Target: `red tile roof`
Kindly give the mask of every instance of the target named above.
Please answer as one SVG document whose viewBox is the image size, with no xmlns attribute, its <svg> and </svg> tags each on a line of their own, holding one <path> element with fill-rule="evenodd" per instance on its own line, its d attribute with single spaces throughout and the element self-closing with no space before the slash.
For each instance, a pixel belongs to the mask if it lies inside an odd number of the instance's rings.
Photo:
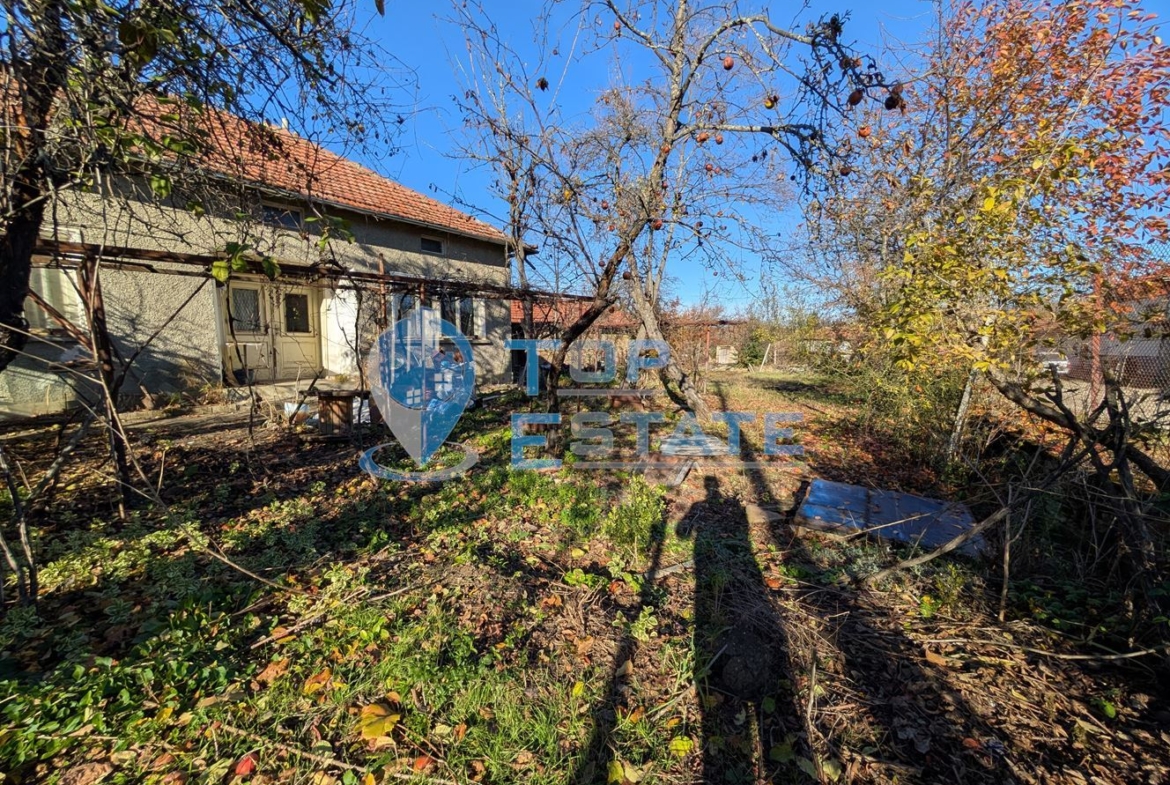
<svg viewBox="0 0 1170 785">
<path fill-rule="evenodd" d="M 495 227 L 393 181 L 289 131 L 250 122 L 223 112 L 207 110 L 192 120 L 208 141 L 201 165 L 233 178 L 319 202 L 353 209 L 434 229 L 506 245 L 509 239 Z M 160 105 L 151 129 L 161 134 L 177 128 L 180 113 L 190 122 L 189 110 L 177 109 L 172 105 Z"/>
<path fill-rule="evenodd" d="M 573 299 L 554 302 L 542 301 L 534 302 L 533 312 L 534 322 L 538 325 L 555 325 L 563 328 L 570 324 L 589 307 L 590 303 L 582 300 Z M 598 328 L 629 329 L 637 326 L 637 321 L 630 315 L 619 309 L 612 308 L 606 312 L 593 324 Z M 511 323 L 518 324 L 523 322 L 523 302 L 514 299 L 511 304 Z"/>
</svg>

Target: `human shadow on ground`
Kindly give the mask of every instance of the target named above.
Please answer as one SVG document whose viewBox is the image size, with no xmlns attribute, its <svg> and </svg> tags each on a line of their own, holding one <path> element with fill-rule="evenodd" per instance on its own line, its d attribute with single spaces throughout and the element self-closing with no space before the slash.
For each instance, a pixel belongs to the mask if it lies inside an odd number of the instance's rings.
<svg viewBox="0 0 1170 785">
<path fill-rule="evenodd" d="M 778 762 L 769 762 L 769 750 L 782 748 L 800 728 L 799 711 L 793 699 L 793 679 L 788 667 L 786 627 L 767 596 L 769 590 L 754 554 L 747 511 L 738 501 L 721 493 L 719 478 L 710 475 L 704 476 L 705 499 L 694 505 L 679 536 L 693 537 L 694 569 L 693 675 L 701 718 L 702 783 L 766 782 Z"/>
<path fill-rule="evenodd" d="M 996 735 L 989 718 L 981 717 L 951 682 L 945 665 L 926 662 L 923 647 L 909 638 L 887 608 L 854 588 L 839 585 L 791 525 L 806 486 L 801 486 L 785 519 L 774 515 L 770 524 L 749 517 L 744 503 L 720 497 L 717 478 L 704 477 L 707 495 L 702 504 L 713 514 L 695 528 L 695 679 L 702 715 L 703 783 L 792 782 L 810 774 L 821 780 L 980 783 L 1002 782 L 1012 776 L 1005 744 Z M 773 492 L 760 469 L 744 470 L 754 499 L 770 498 Z M 756 745 L 745 744 L 735 729 L 747 725 L 752 708 L 756 709 Z M 746 439 L 740 456 L 750 468 L 765 460 Z M 854 721 L 843 726 L 840 705 L 851 703 Z M 768 545 L 776 546 L 770 564 L 760 565 Z"/>
</svg>

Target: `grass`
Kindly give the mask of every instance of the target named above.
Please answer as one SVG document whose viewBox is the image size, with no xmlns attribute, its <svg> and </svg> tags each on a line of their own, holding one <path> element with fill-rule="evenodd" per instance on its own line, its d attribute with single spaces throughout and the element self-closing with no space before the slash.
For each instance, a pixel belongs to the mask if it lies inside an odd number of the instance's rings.
<svg viewBox="0 0 1170 785">
<path fill-rule="evenodd" d="M 663 514 L 662 493 L 641 482 L 629 498 L 612 506 L 609 499 L 626 495 L 565 472 L 555 475 L 510 471 L 506 429 L 496 428 L 476 438 L 486 460 L 468 479 L 432 487 L 395 487 L 356 477 L 330 492 L 319 480 L 208 525 L 199 511 L 229 499 L 220 486 L 211 487 L 165 517 L 137 514 L 125 525 L 93 520 L 44 543 L 43 587 L 63 621 L 16 608 L 0 623 L 0 648 L 4 653 L 0 706 L 9 726 L 0 735 L 0 754 L 10 770 L 47 781 L 83 766 L 95 755 L 115 768 L 112 781 L 160 781 L 174 773 L 210 781 L 230 775 L 254 752 L 260 774 L 281 780 L 309 780 L 330 767 L 320 761 L 360 761 L 361 768 L 380 773 L 436 773 L 474 779 L 561 782 L 575 750 L 569 740 L 585 735 L 597 689 L 587 667 L 567 682 L 562 667 L 531 642 L 557 592 L 533 604 L 525 585 L 535 577 L 545 586 L 571 587 L 546 561 L 557 554 L 581 554 L 603 526 L 620 528 L 624 548 L 645 543 L 653 517 Z M 180 526 L 196 526 L 243 568 L 282 579 L 298 593 L 276 595 L 192 548 Z M 383 739 L 363 739 L 358 720 L 364 707 L 385 703 L 390 695 L 399 720 Z M 594 582 L 620 580 L 596 565 L 576 591 L 592 594 Z M 628 626 L 642 639 L 653 634 L 653 614 L 640 614 Z M 314 622 L 284 636 L 300 619 Z M 357 776 L 344 769 L 337 773 L 342 782 Z M 51 664 L 35 673 L 33 659 Z"/>
<path fill-rule="evenodd" d="M 735 777 L 801 782 L 937 781 L 942 764 L 963 766 L 972 782 L 1003 782 L 1004 768 L 963 742 L 995 733 L 1015 756 L 1031 755 L 1050 774 L 1070 760 L 1162 760 L 1165 748 L 1144 742 L 1125 679 L 1044 676 L 1031 683 L 974 667 L 953 677 L 922 664 L 923 639 L 952 637 L 987 621 L 987 582 L 970 563 L 940 561 L 899 577 L 863 600 L 844 586 L 849 577 L 889 562 L 888 546 L 803 540 L 746 520 L 744 505 L 792 498 L 794 474 L 695 473 L 682 487 L 669 491 L 642 476 L 563 469 L 556 472 L 513 472 L 506 412 L 485 408 L 469 414 L 458 437 L 473 439 L 482 460 L 468 476 L 441 484 L 387 484 L 359 474 L 351 448 L 313 447 L 288 454 L 279 438 L 245 454 L 219 434 L 193 446 L 168 442 L 169 460 L 185 468 L 169 488 L 170 509 L 138 512 L 116 523 L 92 494 L 73 495 L 41 534 L 43 596 L 39 610 L 10 608 L 0 623 L 0 769 L 15 782 L 68 782 L 102 774 L 104 782 L 377 783 L 392 781 L 506 783 L 735 781 Z M 1076 727 L 1077 706 L 1098 706 L 1098 722 L 1127 723 L 1131 747 L 1090 735 L 1076 754 L 1014 735 L 1016 726 L 986 727 L 987 694 L 1008 706 L 1017 698 L 995 692 L 1008 682 L 1051 715 L 1050 725 Z M 718 393 L 728 408 L 785 411 L 807 398 L 832 415 L 839 404 L 808 389 L 781 392 L 743 374 L 723 381 Z M 741 627 L 758 630 L 760 652 L 747 652 L 748 664 L 774 671 L 766 692 L 746 700 L 719 686 Z M 1021 581 L 1014 605 L 1020 625 L 1035 625 L 1034 614 L 1071 615 L 1079 595 Z M 815 469 L 838 457 L 816 410 L 799 433 Z M 284 588 L 273 589 L 206 555 L 209 542 L 241 566 Z M 913 745 L 928 726 L 939 753 L 924 756 Z M 693 564 L 650 583 L 647 567 L 685 564 Z M 758 451 L 763 427 L 746 426 L 744 440 Z M 953 732 L 934 727 L 945 700 Z M 1026 640 L 1034 626 L 1019 626 L 1013 640 Z"/>
</svg>

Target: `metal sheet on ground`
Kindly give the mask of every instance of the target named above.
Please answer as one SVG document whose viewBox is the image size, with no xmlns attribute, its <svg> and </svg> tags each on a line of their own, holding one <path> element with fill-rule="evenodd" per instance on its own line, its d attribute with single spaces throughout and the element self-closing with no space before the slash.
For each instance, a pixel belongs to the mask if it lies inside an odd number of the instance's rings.
<svg viewBox="0 0 1170 785">
<path fill-rule="evenodd" d="M 859 486 L 814 479 L 805 500 L 795 515 L 795 525 L 831 534 L 848 535 L 864 532 L 879 537 L 932 550 L 944 544 L 976 524 L 968 508 L 963 504 L 887 490 L 872 490 Z M 983 537 L 975 537 L 962 545 L 957 551 L 972 556 L 978 556 L 984 545 Z"/>
</svg>

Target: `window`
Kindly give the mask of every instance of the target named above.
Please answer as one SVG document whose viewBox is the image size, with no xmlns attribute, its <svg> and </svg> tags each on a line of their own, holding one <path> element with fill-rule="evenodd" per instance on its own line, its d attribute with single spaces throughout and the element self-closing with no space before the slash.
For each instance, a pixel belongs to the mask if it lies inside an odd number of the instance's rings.
<svg viewBox="0 0 1170 785">
<path fill-rule="evenodd" d="M 479 333 L 476 329 L 474 310 L 474 301 L 469 298 L 462 298 L 459 302 L 459 321 L 456 323 L 463 334 L 469 337 L 478 337 Z"/>
<path fill-rule="evenodd" d="M 233 332 L 257 333 L 261 331 L 261 320 L 259 290 L 233 287 L 230 291 L 231 300 L 230 305 L 230 315 Z"/>
<path fill-rule="evenodd" d="M 457 326 L 462 332 L 462 327 L 458 319 L 458 311 L 460 300 L 457 298 L 446 296 L 440 298 L 440 313 L 443 320 Z"/>
<path fill-rule="evenodd" d="M 483 303 L 472 298 L 458 298 L 450 296 L 443 296 L 439 302 L 442 319 L 456 326 L 462 334 L 470 338 L 483 338 L 484 332 Z"/>
<path fill-rule="evenodd" d="M 73 324 L 83 330 L 87 328 L 84 311 L 74 279 L 75 273 L 59 268 L 33 268 L 30 273 L 29 285 L 31 290 L 35 292 L 51 307 Z M 57 321 L 30 299 L 25 300 L 25 315 L 29 323 L 30 330 L 49 333 L 64 332 Z"/>
<path fill-rule="evenodd" d="M 285 332 L 290 333 L 311 333 L 308 294 L 285 294 L 284 300 Z"/>
<path fill-rule="evenodd" d="M 396 313 L 394 317 L 395 321 L 405 318 L 418 306 L 418 300 L 416 296 L 412 294 L 402 294 L 397 296 Z"/>
<path fill-rule="evenodd" d="M 299 231 L 302 225 L 302 214 L 300 210 L 283 206 L 265 204 L 261 206 L 262 214 L 262 221 L 267 225 L 278 228 Z"/>
<path fill-rule="evenodd" d="M 436 238 L 423 236 L 421 239 L 421 250 L 426 253 L 441 254 L 444 252 L 444 245 L 442 240 Z"/>
</svg>

